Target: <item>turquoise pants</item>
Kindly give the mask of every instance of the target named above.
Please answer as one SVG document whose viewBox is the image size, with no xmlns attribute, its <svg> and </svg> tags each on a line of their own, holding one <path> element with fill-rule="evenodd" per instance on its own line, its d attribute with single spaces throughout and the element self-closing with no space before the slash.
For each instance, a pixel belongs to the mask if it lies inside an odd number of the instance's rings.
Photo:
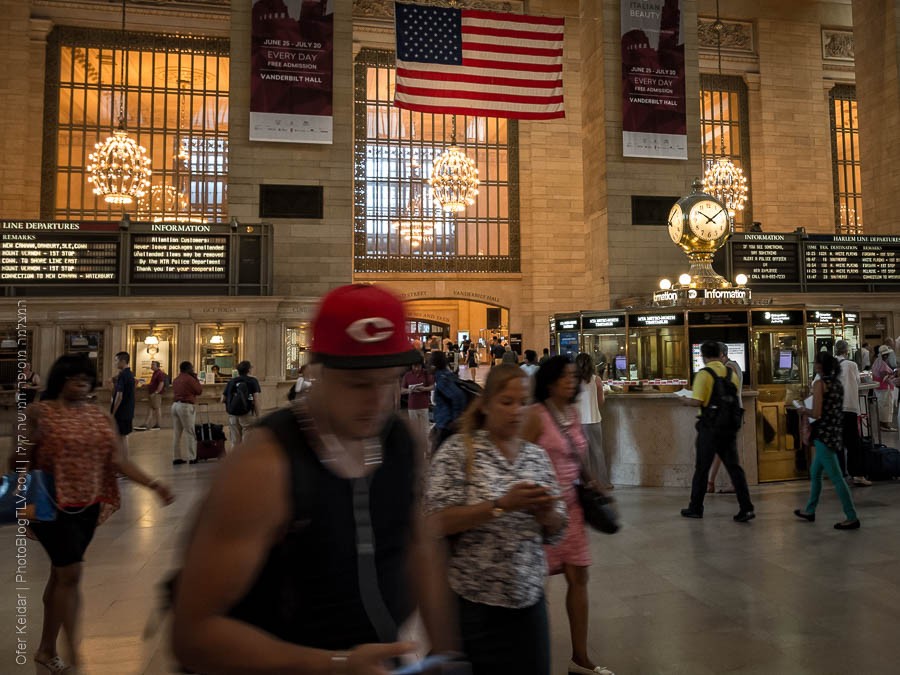
<svg viewBox="0 0 900 675">
<path fill-rule="evenodd" d="M 856 520 L 857 516 L 849 489 L 843 477 L 836 454 L 830 450 L 821 441 L 815 440 L 815 454 L 810 471 L 810 496 L 804 511 L 809 514 L 814 514 L 822 491 L 822 475 L 823 471 L 827 472 L 829 478 L 834 486 L 842 505 L 843 510 L 847 520 Z"/>
</svg>

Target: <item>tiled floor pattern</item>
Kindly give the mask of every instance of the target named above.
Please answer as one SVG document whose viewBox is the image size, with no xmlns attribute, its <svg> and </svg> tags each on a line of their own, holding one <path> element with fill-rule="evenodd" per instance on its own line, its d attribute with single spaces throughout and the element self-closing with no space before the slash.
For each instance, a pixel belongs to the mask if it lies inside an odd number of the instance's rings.
<svg viewBox="0 0 900 675">
<path fill-rule="evenodd" d="M 704 520 L 686 521 L 677 514 L 687 501 L 685 490 L 623 487 L 616 491 L 625 527 L 616 536 L 592 535 L 591 623 L 590 640 L 594 657 L 620 675 L 645 674 L 868 674 L 900 672 L 900 481 L 853 490 L 864 528 L 854 532 L 836 532 L 831 525 L 842 519 L 837 498 L 826 481 L 817 523 L 798 522 L 790 512 L 803 504 L 809 484 L 802 482 L 752 488 L 758 518 L 745 526 L 731 521 L 737 507 L 733 494 L 709 496 Z M 190 513 L 216 470 L 216 463 L 171 467 L 169 430 L 132 435 L 132 457 L 151 473 L 173 482 L 179 501 L 163 510 L 151 494 L 130 484 L 123 484 L 123 509 L 99 529 L 88 554 L 84 580 L 84 652 L 89 675 L 154 675 L 171 672 L 164 629 L 145 639 L 142 634 L 157 601 L 158 582 L 170 570 Z M 37 542 L 28 542 L 26 583 L 15 583 L 16 547 L 14 527 L 0 528 L 0 548 L 5 562 L 0 567 L 0 615 L 5 623 L 0 635 L 0 673 L 33 673 L 33 665 L 16 666 L 16 599 L 19 587 L 27 587 L 27 653 L 37 645 L 42 612 L 40 597 L 48 569 L 47 558 Z M 549 583 L 555 673 L 564 673 L 569 650 L 562 578 Z M 884 441 L 896 446 L 896 438 Z"/>
</svg>

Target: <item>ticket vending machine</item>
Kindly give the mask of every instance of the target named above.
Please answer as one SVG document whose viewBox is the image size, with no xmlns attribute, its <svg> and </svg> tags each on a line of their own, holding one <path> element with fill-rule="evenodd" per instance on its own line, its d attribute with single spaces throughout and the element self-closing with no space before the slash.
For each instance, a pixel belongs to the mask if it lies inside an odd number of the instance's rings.
<svg viewBox="0 0 900 675">
<path fill-rule="evenodd" d="M 804 308 L 754 309 L 751 313 L 750 341 L 751 351 L 750 379 L 758 391 L 757 404 L 757 445 L 759 476 L 761 482 L 799 479 L 807 476 L 809 459 L 800 443 L 799 419 L 792 402 L 806 398 L 809 380 L 808 376 Z"/>
<path fill-rule="evenodd" d="M 810 382 L 814 377 L 814 369 L 815 355 L 823 351 L 834 355 L 834 346 L 837 341 L 843 339 L 844 334 L 843 323 L 843 311 L 837 308 L 819 309 L 806 308 L 806 347 L 809 357 L 807 363 L 807 377 Z"/>
</svg>

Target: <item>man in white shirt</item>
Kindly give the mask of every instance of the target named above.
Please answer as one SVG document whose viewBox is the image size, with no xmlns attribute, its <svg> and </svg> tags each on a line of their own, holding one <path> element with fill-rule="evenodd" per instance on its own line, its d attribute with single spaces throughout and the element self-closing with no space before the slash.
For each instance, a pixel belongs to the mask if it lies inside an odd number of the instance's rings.
<svg viewBox="0 0 900 675">
<path fill-rule="evenodd" d="M 847 453 L 847 469 L 856 486 L 870 486 L 871 482 L 865 479 L 864 460 L 858 424 L 859 406 L 859 390 L 860 376 L 857 364 L 849 358 L 849 343 L 845 340 L 839 340 L 835 345 L 835 353 L 840 365 L 840 380 L 843 387 L 843 440 Z"/>
</svg>

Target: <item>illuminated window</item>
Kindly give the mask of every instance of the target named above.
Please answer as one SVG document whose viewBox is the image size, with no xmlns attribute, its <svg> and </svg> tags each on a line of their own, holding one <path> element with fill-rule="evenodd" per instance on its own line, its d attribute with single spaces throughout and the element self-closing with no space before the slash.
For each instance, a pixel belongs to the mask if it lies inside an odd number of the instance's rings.
<svg viewBox="0 0 900 675">
<path fill-rule="evenodd" d="M 308 364 L 310 359 L 309 349 L 311 337 L 311 328 L 309 323 L 302 323 L 294 326 L 286 327 L 284 334 L 284 378 L 290 380 L 294 380 L 298 377 L 300 368 Z"/>
<path fill-rule="evenodd" d="M 457 115 L 457 145 L 476 162 L 481 182 L 475 204 L 460 214 L 446 213 L 434 202 L 427 182 L 434 161 L 451 142 L 452 115 L 414 113 L 396 108 L 392 104 L 395 79 L 393 53 L 363 49 L 356 59 L 355 84 L 355 225 L 354 256 L 356 272 L 406 271 L 413 272 L 514 272 L 519 271 L 518 176 L 516 149 L 517 123 L 512 120 Z"/>
<path fill-rule="evenodd" d="M 741 168 L 750 184 L 750 164 L 747 89 L 742 77 L 701 74 L 701 175 L 722 153 L 723 143 L 725 154 L 737 168 Z M 737 211 L 735 217 L 735 231 L 747 230 L 752 222 L 752 191 L 743 211 Z"/>
<path fill-rule="evenodd" d="M 836 232 L 842 234 L 863 234 L 863 224 L 858 123 L 856 93 L 855 87 L 850 85 L 837 85 L 830 90 L 831 114 L 831 133 Z"/>
<path fill-rule="evenodd" d="M 122 210 L 95 195 L 84 171 L 95 143 L 104 141 L 116 125 L 122 94 L 122 64 L 127 57 L 126 108 L 126 130 L 147 152 L 152 161 L 151 191 L 128 211 L 136 220 L 214 222 L 227 220 L 228 121 L 229 109 L 229 40 L 215 38 L 183 37 L 145 33 L 127 33 L 124 44 L 121 32 L 60 27 L 50 35 L 46 70 L 59 76 L 48 83 L 45 105 L 46 138 L 43 163 L 53 174 L 45 176 L 42 194 L 42 218 L 63 220 L 119 220 Z"/>
</svg>

